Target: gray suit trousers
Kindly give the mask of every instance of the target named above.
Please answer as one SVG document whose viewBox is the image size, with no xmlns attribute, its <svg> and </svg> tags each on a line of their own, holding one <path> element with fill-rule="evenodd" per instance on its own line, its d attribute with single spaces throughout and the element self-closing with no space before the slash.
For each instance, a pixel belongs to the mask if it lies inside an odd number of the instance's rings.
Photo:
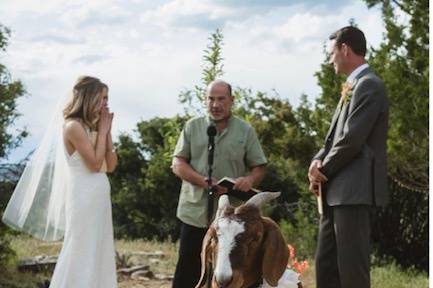
<svg viewBox="0 0 433 288">
<path fill-rule="evenodd" d="M 369 256 L 370 252 L 370 226 L 371 206 L 367 205 L 350 205 L 328 206 L 324 200 L 324 212 L 320 220 L 317 251 L 316 252 L 316 278 L 317 288 L 370 288 L 370 276 L 369 272 L 370 266 Z"/>
</svg>

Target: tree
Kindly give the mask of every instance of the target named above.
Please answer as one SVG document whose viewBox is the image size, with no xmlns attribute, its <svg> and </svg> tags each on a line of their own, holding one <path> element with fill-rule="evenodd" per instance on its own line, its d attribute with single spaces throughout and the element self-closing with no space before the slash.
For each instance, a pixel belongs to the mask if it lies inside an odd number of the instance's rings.
<svg viewBox="0 0 433 288">
<path fill-rule="evenodd" d="M 385 82 L 390 100 L 390 118 L 388 148 L 389 169 L 391 194 L 391 203 L 388 208 L 380 212 L 375 230 L 376 250 L 379 255 L 391 255 L 401 264 L 405 266 L 414 266 L 428 271 L 429 229 L 429 159 L 429 131 L 428 127 L 429 101 L 429 1 L 415 0 L 365 0 L 369 7 L 381 5 L 386 32 L 383 42 L 378 49 L 373 49 L 369 61 L 375 70 Z M 396 15 L 402 15 L 409 21 L 403 21 Z"/>
<path fill-rule="evenodd" d="M 13 80 L 6 67 L 2 64 L 0 64 L 0 136 L 0 158 L 6 158 L 10 150 L 18 146 L 23 138 L 27 135 L 27 132 L 23 130 L 14 135 L 9 129 L 19 115 L 16 108 L 17 102 L 16 104 L 17 99 L 25 94 L 25 90 L 23 84 L 18 80 Z M 0 24 L 0 50 L 6 51 L 7 46 L 10 35 L 10 30 Z"/>
<path fill-rule="evenodd" d="M 379 75 L 385 81 L 390 101 L 390 125 L 388 146 L 390 173 L 392 179 L 410 190 L 417 190 L 428 194 L 429 184 L 429 145 L 428 121 L 429 110 L 429 1 L 415 0 L 365 0 L 369 7 L 381 4 L 383 19 L 386 30 L 384 41 L 378 49 L 373 49 L 369 61 Z M 400 10 L 403 15 L 409 19 L 408 24 L 404 23 L 397 15 L 396 10 Z"/>
<path fill-rule="evenodd" d="M 202 115 L 204 110 L 206 88 L 209 83 L 220 77 L 224 74 L 222 61 L 223 61 L 222 55 L 223 37 L 221 30 L 217 29 L 215 33 L 212 33 L 210 37 L 208 38 L 210 42 L 204 51 L 203 62 L 203 68 L 201 82 L 200 84 L 194 86 L 194 89 L 186 89 L 179 94 L 179 102 L 184 105 L 184 110 L 187 115 Z"/>
<path fill-rule="evenodd" d="M 7 158 L 9 151 L 19 145 L 21 141 L 27 134 L 26 130 L 18 131 L 17 130 L 15 135 L 10 130 L 10 128 L 19 115 L 16 108 L 18 98 L 24 95 L 25 91 L 23 84 L 17 80 L 13 80 L 5 65 L 0 64 L 0 159 Z M 9 255 L 13 253 L 9 246 L 9 241 L 6 235 L 9 231 L 4 224 L 0 223 L 0 264 L 5 262 Z M 16 183 L 14 183 L 5 179 L 0 182 L 0 190 L 2 191 L 0 199 L 0 213 L 2 214 L 5 208 L 5 204 L 9 198 Z M 10 35 L 10 30 L 0 24 L 0 51 L 6 51 L 7 46 Z"/>
<path fill-rule="evenodd" d="M 182 117 L 175 117 L 171 118 L 155 118 L 137 123 L 136 136 L 122 135 L 116 143 L 117 150 L 119 157 L 119 163 L 118 167 L 111 177 L 113 201 L 113 216 L 116 238 L 170 239 L 177 240 L 179 224 L 175 215 L 178 193 L 180 189 L 180 182 L 171 171 L 171 159 L 175 144 L 186 119 Z"/>
</svg>

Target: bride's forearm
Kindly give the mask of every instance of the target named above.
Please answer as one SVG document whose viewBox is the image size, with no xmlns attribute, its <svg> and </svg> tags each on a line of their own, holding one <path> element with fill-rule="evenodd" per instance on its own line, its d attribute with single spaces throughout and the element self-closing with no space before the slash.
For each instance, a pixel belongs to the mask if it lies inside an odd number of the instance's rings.
<svg viewBox="0 0 433 288">
<path fill-rule="evenodd" d="M 107 165 L 107 172 L 112 172 L 114 171 L 116 167 L 118 162 L 118 158 L 113 145 L 111 133 L 108 133 L 107 136 L 107 147 L 105 156 L 105 160 Z"/>
<path fill-rule="evenodd" d="M 107 136 L 100 133 L 98 133 L 95 148 L 95 163 L 97 167 L 94 168 L 96 168 L 95 171 L 99 171 L 99 170 L 103 164 L 104 158 L 105 160 L 105 153 L 107 146 Z"/>
</svg>

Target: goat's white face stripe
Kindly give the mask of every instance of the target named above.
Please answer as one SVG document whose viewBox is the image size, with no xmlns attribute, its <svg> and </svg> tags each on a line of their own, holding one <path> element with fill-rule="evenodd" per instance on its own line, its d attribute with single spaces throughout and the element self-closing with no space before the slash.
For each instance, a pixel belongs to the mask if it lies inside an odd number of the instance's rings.
<svg viewBox="0 0 433 288">
<path fill-rule="evenodd" d="M 218 282 L 222 283 L 229 280 L 232 276 L 232 270 L 230 261 L 229 256 L 231 252 L 235 245 L 235 237 L 241 233 L 245 231 L 244 222 L 242 222 L 221 217 L 217 222 L 218 224 L 218 250 L 217 263 L 215 271 L 215 275 Z"/>
</svg>

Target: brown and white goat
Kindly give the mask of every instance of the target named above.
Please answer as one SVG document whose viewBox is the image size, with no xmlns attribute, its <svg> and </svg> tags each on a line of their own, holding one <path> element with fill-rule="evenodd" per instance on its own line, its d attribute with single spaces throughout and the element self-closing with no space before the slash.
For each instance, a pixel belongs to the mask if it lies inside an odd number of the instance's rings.
<svg viewBox="0 0 433 288">
<path fill-rule="evenodd" d="M 196 288 L 207 287 L 207 278 L 209 263 L 211 263 L 214 270 L 212 281 L 212 288 L 239 288 L 256 287 L 262 280 L 272 287 L 276 287 L 288 264 L 288 253 L 287 246 L 277 224 L 269 218 L 261 216 L 259 208 L 265 203 L 279 196 L 281 193 L 271 192 L 263 192 L 254 196 L 241 206 L 235 208 L 231 206 L 226 195 L 220 196 L 217 213 L 214 221 L 208 230 L 203 242 L 201 256 L 202 261 L 201 278 Z"/>
</svg>

